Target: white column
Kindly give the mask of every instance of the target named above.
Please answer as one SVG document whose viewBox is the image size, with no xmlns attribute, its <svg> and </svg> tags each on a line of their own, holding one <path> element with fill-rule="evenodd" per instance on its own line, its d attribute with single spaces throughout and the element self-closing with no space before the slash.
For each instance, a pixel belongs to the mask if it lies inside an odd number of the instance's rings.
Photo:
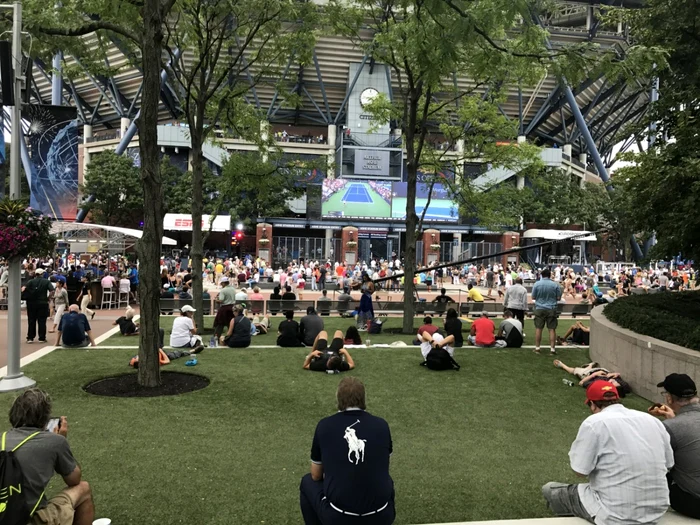
<svg viewBox="0 0 700 525">
<path fill-rule="evenodd" d="M 121 117 L 120 122 L 120 128 L 121 136 L 123 136 L 130 125 L 130 119 L 125 117 Z"/>
<path fill-rule="evenodd" d="M 587 171 L 586 166 L 587 168 L 587 154 L 582 152 L 579 156 L 579 161 L 583 164 L 584 168 L 584 173 L 581 178 L 579 183 L 581 187 L 583 187 L 585 182 L 585 171 Z"/>
<path fill-rule="evenodd" d="M 457 261 L 461 252 L 461 245 L 462 233 L 453 233 L 453 242 L 452 257 L 453 261 Z"/>
<path fill-rule="evenodd" d="M 333 261 L 334 257 L 337 261 L 338 254 L 333 253 L 333 259 L 331 256 L 331 249 L 333 246 L 332 239 L 333 241 L 333 230 L 326 228 L 325 231 L 325 250 L 324 255 L 325 259 Z"/>
<path fill-rule="evenodd" d="M 327 178 L 335 178 L 335 165 L 336 155 L 337 133 L 337 126 L 333 124 L 328 124 L 327 137 L 328 150 L 327 159 Z"/>
<path fill-rule="evenodd" d="M 568 144 L 564 144 L 562 148 L 563 154 L 567 155 L 567 156 L 571 157 L 572 153 L 572 145 L 567 143 Z"/>
<path fill-rule="evenodd" d="M 84 124 L 83 129 L 83 143 L 86 146 L 83 146 L 83 178 L 90 162 L 90 152 L 86 144 L 88 143 L 88 139 L 93 137 L 93 129 L 91 125 Z"/>
<path fill-rule="evenodd" d="M 592 29 L 594 18 L 594 7 L 591 5 L 587 7 L 586 28 L 588 30 Z"/>
<path fill-rule="evenodd" d="M 516 187 L 518 190 L 522 190 L 524 188 L 525 184 L 525 177 L 518 174 L 517 176 L 516 183 Z M 518 144 L 522 144 L 526 142 L 526 136 L 520 135 L 517 138 L 517 142 Z"/>
</svg>

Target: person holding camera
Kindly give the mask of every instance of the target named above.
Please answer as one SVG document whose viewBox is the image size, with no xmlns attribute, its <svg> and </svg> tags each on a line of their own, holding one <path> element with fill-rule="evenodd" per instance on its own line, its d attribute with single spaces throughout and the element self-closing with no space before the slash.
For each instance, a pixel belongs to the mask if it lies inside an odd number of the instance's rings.
<svg viewBox="0 0 700 525">
<path fill-rule="evenodd" d="M 73 455 L 67 439 L 68 429 L 67 417 L 62 417 L 57 421 L 51 421 L 52 402 L 48 394 L 40 389 L 29 389 L 20 394 L 15 400 L 10 408 L 9 417 L 12 429 L 4 433 L 2 438 L 3 450 L 13 451 L 23 475 L 22 492 L 31 515 L 30 525 L 50 525 L 71 523 L 75 525 L 91 525 L 94 519 L 94 507 L 90 485 L 82 479 L 82 472 Z M 46 490 L 50 481 L 54 475 L 54 471 L 62 477 L 67 487 L 50 499 L 46 495 Z M 46 430 L 50 423 L 54 430 Z"/>
<path fill-rule="evenodd" d="M 321 331 L 317 336 L 313 344 L 312 351 L 306 356 L 303 367 L 305 369 L 315 371 L 325 371 L 328 373 L 338 373 L 354 369 L 355 366 L 354 361 L 349 353 L 344 347 L 344 337 L 342 331 L 337 330 L 329 347 L 328 342 L 328 336 L 326 331 Z"/>
</svg>

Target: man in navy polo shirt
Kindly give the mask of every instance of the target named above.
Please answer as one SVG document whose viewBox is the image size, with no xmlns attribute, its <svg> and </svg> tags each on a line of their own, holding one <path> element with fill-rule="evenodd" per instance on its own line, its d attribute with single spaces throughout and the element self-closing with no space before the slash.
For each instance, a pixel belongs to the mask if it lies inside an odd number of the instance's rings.
<svg viewBox="0 0 700 525">
<path fill-rule="evenodd" d="M 365 411 L 365 388 L 361 381 L 352 376 L 340 381 L 337 392 L 338 413 L 321 420 L 317 426 L 311 450 L 311 472 L 302 478 L 300 500 L 301 511 L 306 525 L 340 525 L 351 524 L 374 525 L 391 525 L 395 520 L 394 491 L 393 481 L 389 474 L 389 462 L 392 451 L 392 441 L 389 427 L 386 421 Z"/>
</svg>

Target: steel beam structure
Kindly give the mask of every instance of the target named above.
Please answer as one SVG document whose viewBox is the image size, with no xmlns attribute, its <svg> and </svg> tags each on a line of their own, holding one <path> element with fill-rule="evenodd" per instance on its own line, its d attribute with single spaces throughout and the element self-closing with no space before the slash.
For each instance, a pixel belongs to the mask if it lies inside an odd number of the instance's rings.
<svg viewBox="0 0 700 525">
<path fill-rule="evenodd" d="M 343 113 L 348 100 L 351 94 L 368 59 L 370 58 L 368 54 L 365 54 L 357 70 L 355 75 L 347 89 L 346 94 L 339 108 L 335 118 L 333 122 L 334 125 L 337 125 Z"/>
</svg>

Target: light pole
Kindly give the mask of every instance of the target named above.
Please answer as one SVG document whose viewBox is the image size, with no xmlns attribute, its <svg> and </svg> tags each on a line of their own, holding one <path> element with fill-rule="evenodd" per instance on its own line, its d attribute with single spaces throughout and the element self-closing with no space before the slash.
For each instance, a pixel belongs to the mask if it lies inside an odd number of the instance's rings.
<svg viewBox="0 0 700 525">
<path fill-rule="evenodd" d="M 33 387 L 36 383 L 21 372 L 20 366 L 21 298 L 20 294 L 21 282 L 20 268 L 21 262 L 19 257 L 12 257 L 9 261 L 8 300 L 8 336 L 7 359 L 7 375 L 0 380 L 0 393 Z M 15 201 L 20 199 L 21 176 L 20 172 L 21 152 L 20 143 L 22 139 L 21 119 L 22 59 L 21 35 L 22 23 L 22 3 L 18 0 L 12 5 L 2 5 L 1 8 L 12 8 L 13 15 L 12 49 L 14 72 L 14 104 L 12 108 L 10 164 L 10 198 Z"/>
</svg>

